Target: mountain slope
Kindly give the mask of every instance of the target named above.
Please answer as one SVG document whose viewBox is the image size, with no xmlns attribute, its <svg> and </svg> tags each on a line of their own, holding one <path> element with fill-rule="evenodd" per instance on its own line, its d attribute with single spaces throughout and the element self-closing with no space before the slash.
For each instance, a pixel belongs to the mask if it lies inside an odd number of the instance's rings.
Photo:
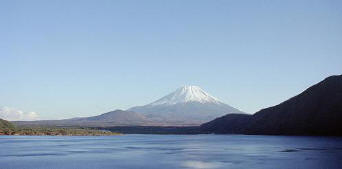
<svg viewBox="0 0 342 169">
<path fill-rule="evenodd" d="M 214 97 L 210 95 L 197 86 L 185 86 L 180 88 L 166 96 L 154 102 L 144 106 L 133 107 L 127 110 L 141 113 L 152 120 L 171 125 L 197 125 L 209 121 L 225 114 L 234 113 L 244 113 L 236 109 L 223 103 Z"/>
<path fill-rule="evenodd" d="M 223 134 L 227 133 L 234 134 L 239 134 L 246 133 L 246 130 L 252 118 L 252 116 L 247 114 L 230 114 L 223 116 L 209 122 L 205 123 L 200 126 L 200 130 L 206 133 L 208 132 L 211 133 Z"/>
<path fill-rule="evenodd" d="M 202 130 L 218 133 L 231 133 L 260 134 L 275 134 L 298 135 L 342 135 L 342 75 L 337 76 L 332 76 L 309 88 L 300 94 L 278 105 L 261 110 L 250 117 L 244 118 L 239 117 L 240 123 L 242 124 L 230 123 L 235 118 L 231 115 L 227 115 L 205 124 L 201 126 Z"/>
<path fill-rule="evenodd" d="M 96 116 L 79 118 L 66 119 L 62 120 L 52 120 L 30 121 L 20 121 L 14 122 L 18 125 L 23 126 L 30 126 L 34 125 L 38 126 L 40 125 L 55 126 L 72 126 L 93 127 L 101 127 L 114 126 L 118 126 L 133 125 L 131 126 L 140 125 L 148 125 L 153 123 L 149 120 L 143 115 L 139 113 L 127 111 L 120 110 L 116 110 L 114 111 L 113 111 Z"/>
<path fill-rule="evenodd" d="M 149 122 L 149 121 L 146 117 L 139 113 L 127 111 L 120 110 L 117 110 L 113 111 L 96 116 L 89 117 L 77 119 L 76 121 L 77 121 L 84 124 L 90 124 L 98 126 L 114 125 L 118 126 L 123 125 L 142 125 Z"/>
</svg>

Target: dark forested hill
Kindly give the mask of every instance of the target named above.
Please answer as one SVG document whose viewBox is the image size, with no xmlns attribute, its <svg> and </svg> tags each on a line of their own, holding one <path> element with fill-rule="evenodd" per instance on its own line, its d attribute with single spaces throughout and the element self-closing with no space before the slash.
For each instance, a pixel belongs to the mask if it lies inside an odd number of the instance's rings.
<svg viewBox="0 0 342 169">
<path fill-rule="evenodd" d="M 278 105 L 264 109 L 252 115 L 227 115 L 204 124 L 201 127 L 203 131 L 218 133 L 231 133 L 254 134 L 291 135 L 342 135 L 342 75 L 329 77 L 317 84 L 309 88 L 300 94 Z"/>
</svg>

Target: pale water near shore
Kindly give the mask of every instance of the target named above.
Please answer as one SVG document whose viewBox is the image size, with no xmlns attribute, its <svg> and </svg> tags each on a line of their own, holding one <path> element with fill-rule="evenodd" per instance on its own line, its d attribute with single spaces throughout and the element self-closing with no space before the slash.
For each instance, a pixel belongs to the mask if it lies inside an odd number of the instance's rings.
<svg viewBox="0 0 342 169">
<path fill-rule="evenodd" d="M 342 168 L 342 138 L 330 137 L 307 137 L 285 136 L 255 136 L 233 135 L 125 135 L 121 136 L 81 137 L 59 136 L 55 137 L 45 136 L 0 136 L 0 169 L 38 169 L 42 168 L 55 169 L 61 168 L 74 169 L 116 169 L 120 168 L 129 169 L 139 169 L 143 168 L 160 169 L 188 168 L 199 169 L 211 169 L 213 168 L 236 169 L 337 169 Z"/>
</svg>

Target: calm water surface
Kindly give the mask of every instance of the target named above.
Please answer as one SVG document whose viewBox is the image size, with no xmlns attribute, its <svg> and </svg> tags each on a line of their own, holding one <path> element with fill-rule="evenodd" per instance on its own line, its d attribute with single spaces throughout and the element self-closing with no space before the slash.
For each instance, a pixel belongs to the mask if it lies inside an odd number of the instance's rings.
<svg viewBox="0 0 342 169">
<path fill-rule="evenodd" d="M 158 169 L 173 169 L 177 168 L 200 169 L 211 169 L 215 168 L 230 169 L 342 169 L 342 138 L 326 137 L 303 137 L 281 136 L 255 136 L 233 135 L 124 135 L 122 136 L 84 137 L 65 137 L 59 136 L 55 137 L 45 136 L 0 136 L 0 169 L 38 169 L 42 168 L 55 169 L 59 168 L 76 169 L 139 169 L 143 168 Z"/>
</svg>

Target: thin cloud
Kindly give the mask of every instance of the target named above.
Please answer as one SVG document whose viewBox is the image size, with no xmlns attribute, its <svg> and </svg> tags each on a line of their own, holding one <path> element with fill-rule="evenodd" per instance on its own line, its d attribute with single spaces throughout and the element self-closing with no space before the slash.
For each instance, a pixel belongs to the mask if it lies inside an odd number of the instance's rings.
<svg viewBox="0 0 342 169">
<path fill-rule="evenodd" d="M 0 118 L 5 120 L 14 121 L 28 121 L 37 120 L 39 119 L 39 115 L 35 112 L 24 112 L 24 111 L 13 108 L 7 107 L 0 107 Z"/>
</svg>

